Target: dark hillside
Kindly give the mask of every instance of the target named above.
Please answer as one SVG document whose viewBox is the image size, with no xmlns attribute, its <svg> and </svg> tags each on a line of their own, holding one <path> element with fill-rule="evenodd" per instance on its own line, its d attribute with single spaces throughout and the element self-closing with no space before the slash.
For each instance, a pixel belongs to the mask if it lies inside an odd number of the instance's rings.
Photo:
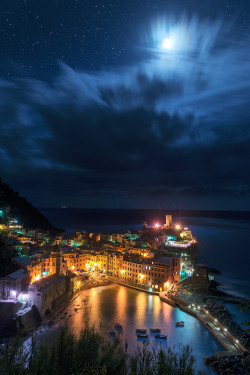
<svg viewBox="0 0 250 375">
<path fill-rule="evenodd" d="M 52 233 L 62 232 L 62 230 L 53 226 L 44 215 L 40 212 L 29 202 L 23 197 L 19 196 L 18 192 L 16 192 L 0 179 L 0 207 L 10 207 L 10 215 L 14 217 L 20 221 L 25 227 L 33 229 L 39 229 L 49 231 Z"/>
</svg>

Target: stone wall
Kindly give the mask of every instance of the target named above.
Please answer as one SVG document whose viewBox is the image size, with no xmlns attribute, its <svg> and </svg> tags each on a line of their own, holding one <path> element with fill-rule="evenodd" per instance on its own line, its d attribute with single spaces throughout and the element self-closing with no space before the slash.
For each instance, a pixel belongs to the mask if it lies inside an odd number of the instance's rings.
<svg viewBox="0 0 250 375">
<path fill-rule="evenodd" d="M 15 335 L 17 332 L 17 327 L 15 319 L 14 321 L 15 311 L 17 307 L 16 305 L 15 307 L 15 302 L 1 302 L 0 305 L 0 336 L 1 338 Z"/>
</svg>

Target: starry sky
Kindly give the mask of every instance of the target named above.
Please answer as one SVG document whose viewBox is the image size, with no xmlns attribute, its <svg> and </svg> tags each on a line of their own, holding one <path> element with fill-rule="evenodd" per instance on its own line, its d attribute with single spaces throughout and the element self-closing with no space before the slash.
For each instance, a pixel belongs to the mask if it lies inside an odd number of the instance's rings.
<svg viewBox="0 0 250 375">
<path fill-rule="evenodd" d="M 0 178 L 38 207 L 59 207 L 63 205 L 70 207 L 207 209 L 250 210 L 250 0 L 151 0 L 102 1 L 88 0 L 0 0 Z"/>
</svg>

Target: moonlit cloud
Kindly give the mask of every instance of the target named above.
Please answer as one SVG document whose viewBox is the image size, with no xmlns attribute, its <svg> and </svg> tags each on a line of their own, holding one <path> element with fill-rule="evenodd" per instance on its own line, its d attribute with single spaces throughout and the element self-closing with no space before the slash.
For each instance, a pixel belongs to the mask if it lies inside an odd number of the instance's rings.
<svg viewBox="0 0 250 375">
<path fill-rule="evenodd" d="M 210 22 L 193 18 L 183 17 L 177 20 L 165 18 L 156 21 L 141 36 L 142 58 L 140 62 L 108 71 L 85 72 L 76 70 L 61 62 L 59 74 L 50 82 L 31 79 L 0 81 L 0 103 L 0 159 L 3 176 L 10 182 L 15 174 L 30 181 L 35 178 L 43 189 L 47 189 L 49 198 L 43 197 L 43 204 L 60 203 L 55 194 L 55 184 L 59 185 L 66 204 L 85 205 L 85 197 L 116 196 L 121 205 L 126 205 L 127 197 L 155 196 L 156 201 L 170 203 L 172 194 L 203 197 L 215 194 L 243 197 L 249 196 L 250 177 L 245 172 L 250 160 L 249 103 L 250 81 L 250 66 L 248 56 L 249 37 L 243 35 L 231 38 L 231 27 L 220 21 Z M 35 201 L 40 203 L 39 191 L 29 191 Z M 74 199 L 69 196 L 69 178 L 74 186 Z M 162 49 L 162 43 L 168 37 L 172 48 Z"/>
</svg>

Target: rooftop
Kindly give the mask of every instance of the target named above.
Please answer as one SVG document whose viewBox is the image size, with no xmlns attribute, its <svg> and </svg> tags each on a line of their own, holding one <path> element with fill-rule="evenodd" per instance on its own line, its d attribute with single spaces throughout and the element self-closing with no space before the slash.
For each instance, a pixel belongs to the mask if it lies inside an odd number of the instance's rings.
<svg viewBox="0 0 250 375">
<path fill-rule="evenodd" d="M 23 269 L 19 269 L 21 270 L 17 270 L 17 271 L 10 274 L 7 276 L 13 279 L 19 280 L 26 276 L 27 275 Z"/>
<path fill-rule="evenodd" d="M 55 285 L 61 283 L 65 278 L 65 276 L 63 275 L 58 275 L 54 274 L 45 278 L 41 278 L 40 280 L 34 282 L 30 287 L 31 289 L 33 286 L 41 293 L 42 293 L 48 289 L 49 289 Z"/>
<path fill-rule="evenodd" d="M 28 266 L 32 264 L 36 259 L 37 261 L 37 258 L 26 257 L 24 256 L 22 257 L 16 257 L 12 258 L 12 261 L 22 264 L 26 266 Z"/>
</svg>

